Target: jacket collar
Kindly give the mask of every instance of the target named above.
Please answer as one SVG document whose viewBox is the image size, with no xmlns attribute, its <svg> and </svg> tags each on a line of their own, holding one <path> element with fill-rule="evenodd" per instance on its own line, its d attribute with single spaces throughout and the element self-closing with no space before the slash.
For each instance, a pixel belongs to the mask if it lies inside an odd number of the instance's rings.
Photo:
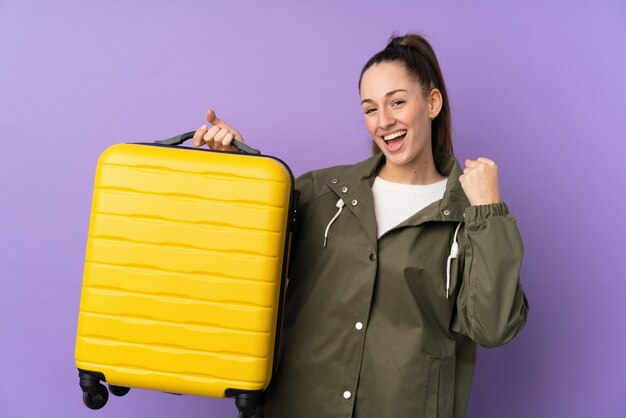
<svg viewBox="0 0 626 418">
<path fill-rule="evenodd" d="M 372 189 L 373 182 L 384 160 L 384 154 L 379 153 L 359 163 L 350 166 L 344 171 L 326 179 L 326 185 L 344 200 L 346 207 L 359 219 L 363 228 L 375 247 L 377 243 L 376 222 Z M 464 212 L 469 204 L 459 180 L 462 170 L 456 158 L 450 154 L 435 153 L 435 160 L 441 174 L 448 178 L 446 190 L 442 199 L 430 205 L 412 216 L 396 227 L 407 226 L 416 226 L 429 221 L 463 222 Z"/>
<path fill-rule="evenodd" d="M 345 207 L 349 210 L 356 216 L 372 245 L 374 249 L 377 249 L 377 226 L 374 209 L 374 203 L 372 191 L 372 185 L 382 160 L 383 154 L 379 153 L 369 158 L 354 165 L 342 167 L 346 170 L 331 170 L 331 176 L 325 180 L 327 186 L 337 194 L 345 203 Z"/>
<path fill-rule="evenodd" d="M 462 188 L 459 178 L 463 173 L 461 167 L 455 157 L 451 154 L 436 153 L 436 161 L 438 161 L 438 166 L 442 175 L 448 178 L 446 189 L 443 197 L 439 202 L 439 212 L 440 216 L 433 220 L 460 222 L 464 220 L 465 209 L 470 206 L 470 204 Z"/>
</svg>

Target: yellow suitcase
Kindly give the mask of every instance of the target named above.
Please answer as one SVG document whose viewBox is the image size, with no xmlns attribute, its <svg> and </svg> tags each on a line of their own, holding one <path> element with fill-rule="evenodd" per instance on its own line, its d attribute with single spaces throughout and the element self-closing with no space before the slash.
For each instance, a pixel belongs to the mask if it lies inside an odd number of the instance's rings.
<svg viewBox="0 0 626 418">
<path fill-rule="evenodd" d="M 77 332 L 75 355 L 85 406 L 99 410 L 108 400 L 108 390 L 99 381 L 106 381 L 113 395 L 123 396 L 132 387 L 175 393 L 217 397 L 236 397 L 241 417 L 254 415 L 255 403 L 269 383 L 276 363 L 290 236 L 295 217 L 296 197 L 293 175 L 284 163 L 239 143 L 249 154 L 214 151 L 176 146 L 192 136 L 193 131 L 155 144 L 122 144 L 111 146 L 100 157 L 96 172 Z"/>
</svg>

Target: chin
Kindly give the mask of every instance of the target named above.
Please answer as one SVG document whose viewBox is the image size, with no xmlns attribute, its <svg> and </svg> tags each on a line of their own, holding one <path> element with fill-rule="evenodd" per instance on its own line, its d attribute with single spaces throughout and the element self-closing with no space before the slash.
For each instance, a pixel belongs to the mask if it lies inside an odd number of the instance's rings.
<svg viewBox="0 0 626 418">
<path fill-rule="evenodd" d="M 393 157 L 386 156 L 386 163 L 391 165 L 400 167 L 405 166 L 407 166 L 414 162 L 414 159 Z"/>
<path fill-rule="evenodd" d="M 424 161 L 425 157 L 424 152 L 428 152 L 425 150 L 421 150 L 417 151 L 411 150 L 403 150 L 403 152 L 391 154 L 384 150 L 383 152 L 386 158 L 386 162 L 392 164 L 396 166 L 405 166 L 416 165 L 420 161 Z"/>
</svg>

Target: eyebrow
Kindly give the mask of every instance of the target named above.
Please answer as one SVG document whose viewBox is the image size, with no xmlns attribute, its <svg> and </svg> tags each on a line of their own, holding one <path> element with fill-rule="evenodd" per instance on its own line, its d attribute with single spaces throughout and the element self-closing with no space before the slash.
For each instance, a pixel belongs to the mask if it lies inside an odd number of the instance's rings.
<svg viewBox="0 0 626 418">
<path fill-rule="evenodd" d="M 387 93 L 386 93 L 384 97 L 389 97 L 398 92 L 404 92 L 408 93 L 408 91 L 404 89 L 395 89 L 397 90 L 393 90 Z M 373 103 L 373 100 L 371 99 L 365 99 L 361 101 L 361 105 L 367 102 L 369 102 Z"/>
</svg>

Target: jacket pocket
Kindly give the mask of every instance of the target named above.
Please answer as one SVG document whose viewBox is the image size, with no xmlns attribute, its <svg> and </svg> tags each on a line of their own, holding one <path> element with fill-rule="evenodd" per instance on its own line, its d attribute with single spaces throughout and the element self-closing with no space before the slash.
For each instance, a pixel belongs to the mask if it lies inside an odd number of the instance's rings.
<svg viewBox="0 0 626 418">
<path fill-rule="evenodd" d="M 426 403 L 424 413 L 424 418 L 438 418 L 438 406 L 440 371 L 440 359 L 431 357 L 429 360 L 428 374 L 428 378 L 425 397 Z"/>
<path fill-rule="evenodd" d="M 429 362 L 426 401 L 424 416 L 426 418 L 452 418 L 454 411 L 454 397 L 455 365 L 455 360 L 453 356 L 438 358 L 430 357 Z"/>
<path fill-rule="evenodd" d="M 445 280 L 447 280 L 447 274 L 450 274 L 450 283 L 449 294 L 448 298 L 454 301 L 459 290 L 457 289 L 459 282 L 459 258 L 457 258 L 450 260 L 450 266 L 445 266 L 447 267 L 446 276 Z M 444 292 L 445 290 L 446 284 L 444 284 Z"/>
<path fill-rule="evenodd" d="M 462 234 L 460 232 L 456 238 L 456 251 L 451 247 L 446 266 L 446 281 L 449 274 L 450 279 L 449 298 L 453 300 L 455 299 L 458 292 L 458 286 L 461 282 L 462 271 L 464 264 L 464 251 Z M 444 283 L 444 291 L 446 286 Z"/>
</svg>

